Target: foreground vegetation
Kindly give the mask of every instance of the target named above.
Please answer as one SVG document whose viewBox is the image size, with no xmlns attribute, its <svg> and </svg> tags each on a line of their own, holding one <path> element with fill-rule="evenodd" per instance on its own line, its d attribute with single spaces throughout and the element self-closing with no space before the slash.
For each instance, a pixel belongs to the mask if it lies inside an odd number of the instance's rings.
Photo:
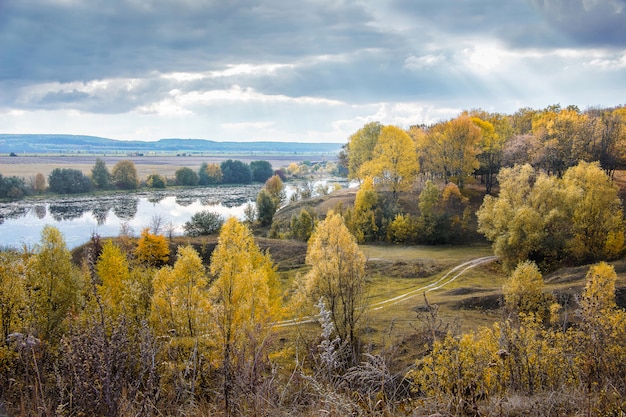
<svg viewBox="0 0 626 417">
<path fill-rule="evenodd" d="M 624 286 L 624 217 L 618 169 L 624 166 L 625 121 L 623 108 L 581 111 L 554 107 L 535 112 L 525 109 L 510 117 L 473 110 L 449 121 L 404 130 L 371 122 L 353 135 L 344 150 L 343 161 L 350 177 L 361 184 L 358 190 L 300 200 L 287 206 L 280 174 L 268 176 L 253 209 L 247 210 L 245 222 L 202 214 L 189 224 L 188 237 L 170 240 L 147 228 L 138 238 L 124 234 L 115 239 L 94 239 L 71 255 L 57 229 L 47 226 L 37 247 L 0 253 L 0 315 L 5 343 L 0 350 L 0 396 L 11 410 L 23 415 L 396 415 L 457 415 L 618 416 L 626 413 L 626 313 L 618 286 Z M 458 246 L 421 247 L 396 245 L 453 244 Z"/>
</svg>

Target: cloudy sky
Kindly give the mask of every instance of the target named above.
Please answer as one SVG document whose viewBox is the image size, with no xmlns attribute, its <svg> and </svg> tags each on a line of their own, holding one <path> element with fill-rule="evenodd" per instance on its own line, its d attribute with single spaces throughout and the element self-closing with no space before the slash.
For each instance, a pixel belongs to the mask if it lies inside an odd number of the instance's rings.
<svg viewBox="0 0 626 417">
<path fill-rule="evenodd" d="M 216 140 L 257 140 L 342 142 L 370 120 L 403 127 L 449 119 L 466 109 L 477 108 L 511 114 L 521 107 L 543 108 L 551 104 L 590 106 L 612 106 L 626 103 L 626 0 L 0 0 L 0 133 L 58 133 L 96 135 L 117 139 L 200 138 Z"/>
</svg>

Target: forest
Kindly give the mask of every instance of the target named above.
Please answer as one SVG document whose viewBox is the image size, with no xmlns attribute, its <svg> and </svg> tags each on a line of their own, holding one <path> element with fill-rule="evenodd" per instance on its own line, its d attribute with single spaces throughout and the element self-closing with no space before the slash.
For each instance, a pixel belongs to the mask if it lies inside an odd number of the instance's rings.
<svg viewBox="0 0 626 417">
<path fill-rule="evenodd" d="M 168 238 L 156 228 L 145 228 L 138 237 L 123 233 L 115 238 L 94 237 L 72 252 L 57 229 L 47 225 L 37 246 L 0 251 L 0 398 L 10 415 L 203 416 L 241 415 L 478 416 L 620 416 L 626 414 L 626 313 L 620 286 L 626 272 L 623 198 L 626 163 L 626 107 L 581 109 L 556 105 L 540 110 L 524 108 L 511 115 L 468 110 L 453 119 L 407 129 L 370 122 L 349 137 L 340 154 L 340 170 L 360 185 L 355 191 L 331 190 L 316 194 L 307 189 L 288 202 L 284 192 L 284 174 L 306 175 L 308 164 L 270 172 L 264 164 L 263 187 L 245 220 L 198 217 L 186 237 Z M 469 251 L 489 245 L 491 256 L 482 258 L 476 280 L 499 276 L 496 306 L 479 312 L 482 322 L 469 322 L 474 312 L 459 310 L 461 326 L 449 321 L 423 291 L 415 321 L 402 336 L 401 350 L 385 348 L 395 325 L 391 319 L 385 332 L 372 327 L 374 291 L 396 283 L 380 281 L 374 258 L 363 254 L 367 245 L 389 252 L 416 245 Z M 203 171 L 208 178 L 226 174 L 228 167 L 205 165 L 199 172 L 190 168 L 175 177 L 182 185 L 188 175 L 198 187 Z M 403 279 L 436 277 L 452 264 L 423 263 L 422 270 L 402 269 Z M 582 281 L 558 292 L 547 290 L 546 276 L 561 278 L 576 270 Z M 98 185 L 99 175 L 115 186 L 106 167 L 99 166 L 86 179 Z M 413 260 L 404 258 L 391 266 L 405 266 Z"/>
</svg>

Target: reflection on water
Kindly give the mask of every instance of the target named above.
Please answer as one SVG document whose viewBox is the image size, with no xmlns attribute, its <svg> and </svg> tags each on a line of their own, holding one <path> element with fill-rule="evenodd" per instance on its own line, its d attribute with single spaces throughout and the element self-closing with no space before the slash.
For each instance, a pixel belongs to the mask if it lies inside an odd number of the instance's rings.
<svg viewBox="0 0 626 417">
<path fill-rule="evenodd" d="M 144 192 L 131 195 L 92 196 L 50 199 L 36 202 L 23 201 L 0 204 L 0 246 L 19 246 L 23 244 L 32 245 L 39 242 L 41 231 L 45 225 L 50 224 L 58 228 L 64 235 L 70 249 L 87 241 L 94 232 L 102 236 L 117 236 L 122 226 L 138 230 L 148 227 L 155 216 L 160 218 L 163 224 L 172 223 L 176 234 L 183 234 L 182 226 L 197 212 L 208 209 L 219 213 L 226 217 L 231 215 L 242 219 L 245 205 L 254 201 L 262 185 L 250 185 L 246 186 L 199 188 L 178 191 L 164 190 L 152 192 Z"/>
</svg>

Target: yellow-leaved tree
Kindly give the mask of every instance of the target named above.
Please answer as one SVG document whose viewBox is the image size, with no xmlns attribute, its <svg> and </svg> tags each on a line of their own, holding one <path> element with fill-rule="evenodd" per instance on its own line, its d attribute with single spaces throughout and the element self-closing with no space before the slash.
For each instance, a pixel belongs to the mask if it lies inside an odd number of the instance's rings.
<svg viewBox="0 0 626 417">
<path fill-rule="evenodd" d="M 507 309 L 513 313 L 527 315 L 533 314 L 541 321 L 547 319 L 551 302 L 553 299 L 544 293 L 544 284 L 543 277 L 539 269 L 535 263 L 531 261 L 524 261 L 517 266 L 507 281 L 503 286 L 503 292 Z"/>
<path fill-rule="evenodd" d="M 354 237 L 345 226 L 342 218 L 339 214 L 330 212 L 325 220 L 319 223 L 309 241 L 306 258 L 306 263 L 311 265 L 311 270 L 303 277 L 304 285 L 300 285 L 299 290 L 305 292 L 304 297 L 308 299 L 310 304 L 316 304 L 321 298 L 330 312 L 337 336 L 348 346 L 350 353 L 349 361 L 352 365 L 358 361 L 358 329 L 366 310 L 365 268 L 366 258 L 360 250 Z"/>
<path fill-rule="evenodd" d="M 21 319 L 27 307 L 26 288 L 26 270 L 23 257 L 19 253 L 11 251 L 2 251 L 0 254 L 0 323 L 2 340 L 6 342 L 10 333 L 19 330 L 21 326 Z"/>
<path fill-rule="evenodd" d="M 412 185 L 416 177 L 419 167 L 415 145 L 408 133 L 399 127 L 391 126 L 384 126 L 372 153 L 372 158 L 361 166 L 359 172 L 359 178 L 372 177 L 377 188 L 382 190 L 391 192 L 393 207 L 397 201 L 399 192 L 408 190 Z"/>
<path fill-rule="evenodd" d="M 119 246 L 115 245 L 111 240 L 107 240 L 103 246 L 102 252 L 99 257 L 96 264 L 96 272 L 100 280 L 100 283 L 97 289 L 102 303 L 103 309 L 109 313 L 113 318 L 118 318 L 125 311 L 128 306 L 123 296 L 127 293 L 128 282 L 130 277 L 130 272 L 128 262 L 126 256 Z"/>
<path fill-rule="evenodd" d="M 210 290 L 212 306 L 212 323 L 215 327 L 218 361 L 223 375 L 222 388 L 226 410 L 232 411 L 232 391 L 236 380 L 255 393 L 256 383 L 271 337 L 273 325 L 280 315 L 281 297 L 275 268 L 269 255 L 261 252 L 247 226 L 234 218 L 229 218 L 222 227 L 216 247 L 211 258 L 210 272 L 215 278 Z"/>
<path fill-rule="evenodd" d="M 29 258 L 27 267 L 28 295 L 30 303 L 30 313 L 31 329 L 39 337 L 46 340 L 53 340 L 61 336 L 64 330 L 63 325 L 64 320 L 71 309 L 76 306 L 81 282 L 79 272 L 72 265 L 70 252 L 59 229 L 46 225 L 42 231 L 40 243 L 36 247 L 34 255 Z"/>
<path fill-rule="evenodd" d="M 145 228 L 141 233 L 141 237 L 138 241 L 137 246 L 135 250 L 135 254 L 138 261 L 151 266 L 160 266 L 168 261 L 170 252 L 165 236 L 161 235 L 151 234 L 149 228 Z"/>
<path fill-rule="evenodd" d="M 179 337 L 195 337 L 205 334 L 208 330 L 210 304 L 207 288 L 207 278 L 205 268 L 199 255 L 191 246 L 179 247 L 176 261 L 173 267 L 165 266 L 156 272 L 153 283 L 154 291 L 152 300 L 151 321 L 153 327 L 158 335 L 172 334 Z"/>
</svg>

